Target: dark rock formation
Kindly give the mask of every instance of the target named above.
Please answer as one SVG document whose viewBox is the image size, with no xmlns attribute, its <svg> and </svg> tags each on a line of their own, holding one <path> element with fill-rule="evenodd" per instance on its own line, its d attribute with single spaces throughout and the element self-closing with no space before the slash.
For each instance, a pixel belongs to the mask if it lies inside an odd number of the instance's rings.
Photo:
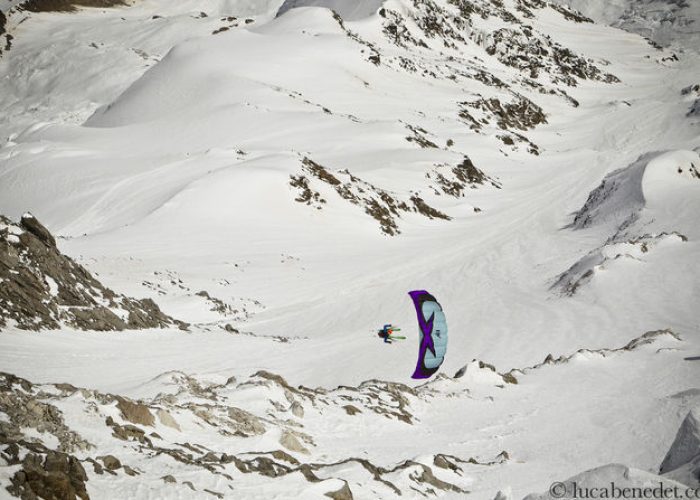
<svg viewBox="0 0 700 500">
<path fill-rule="evenodd" d="M 101 8 L 127 5 L 127 2 L 123 0 L 28 0 L 19 5 L 20 10 L 35 12 L 73 12 L 79 7 L 92 7 Z"/>
<path fill-rule="evenodd" d="M 119 397 L 118 398 L 117 407 L 120 411 L 124 419 L 135 424 L 150 426 L 154 426 L 155 422 L 155 418 L 146 405 L 138 403 Z"/>
<path fill-rule="evenodd" d="M 696 486 L 700 485 L 700 407 L 696 407 L 689 412 L 680 427 L 675 438 L 660 467 L 659 474 L 666 474 L 672 478 L 690 486 Z"/>
<path fill-rule="evenodd" d="M 322 198 L 318 191 L 312 190 L 311 183 L 318 181 L 332 187 L 341 198 L 352 204 L 363 208 L 365 213 L 370 216 L 378 222 L 383 233 L 392 236 L 400 234 L 397 220 L 404 213 L 414 212 L 431 219 L 435 218 L 449 220 L 449 216 L 428 205 L 424 200 L 415 194 L 405 201 L 395 194 L 380 188 L 352 174 L 346 169 L 333 172 L 305 156 L 302 160 L 302 169 L 303 173 L 296 176 L 290 176 L 290 186 L 297 188 L 300 194 L 294 200 L 321 209 L 326 200 Z"/>
<path fill-rule="evenodd" d="M 18 224 L 0 215 L 0 328 L 7 327 L 9 321 L 21 329 L 29 330 L 58 329 L 64 324 L 78 329 L 103 331 L 133 329 L 160 328 L 176 325 L 186 329 L 186 325 L 164 314 L 151 299 L 138 300 L 119 295 L 105 287 L 84 268 L 60 252 L 52 235 L 36 218 L 26 213 Z"/>
<path fill-rule="evenodd" d="M 349 487 L 347 482 L 344 482 L 343 486 L 338 490 L 325 493 L 324 495 L 334 500 L 353 500 L 353 495 Z"/>
<path fill-rule="evenodd" d="M 16 472 L 11 479 L 11 484 L 7 489 L 10 493 L 23 499 L 31 499 L 36 498 L 70 500 L 79 498 L 83 500 L 90 500 L 86 490 L 85 483 L 88 479 L 86 472 L 78 459 L 71 455 L 54 451 L 49 451 L 45 456 L 35 453 L 28 453 L 22 461 L 22 469 Z"/>
</svg>

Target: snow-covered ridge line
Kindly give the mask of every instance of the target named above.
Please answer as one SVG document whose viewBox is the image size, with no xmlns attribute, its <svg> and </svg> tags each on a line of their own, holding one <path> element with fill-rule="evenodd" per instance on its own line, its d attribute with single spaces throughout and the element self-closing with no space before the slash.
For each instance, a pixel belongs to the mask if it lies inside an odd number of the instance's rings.
<svg viewBox="0 0 700 500">
<path fill-rule="evenodd" d="M 309 458 L 309 447 L 315 446 L 313 438 L 302 430 L 306 421 L 319 411 L 344 412 L 345 418 L 336 413 L 336 420 L 363 418 L 355 415 L 376 412 L 381 416 L 405 420 L 391 408 L 401 409 L 415 393 L 408 387 L 380 381 L 368 381 L 355 388 L 339 388 L 333 391 L 293 388 L 277 375 L 261 371 L 241 384 L 230 378 L 225 384 L 202 385 L 195 379 L 184 374 L 170 373 L 159 381 L 176 383 L 177 393 L 162 394 L 146 402 L 74 387 L 69 384 L 37 385 L 13 375 L 0 372 L 0 412 L 5 416 L 0 422 L 0 444 L 10 445 L 1 457 L 12 467 L 19 465 L 24 474 L 39 476 L 32 482 L 25 481 L 22 473 L 10 471 L 10 492 L 17 494 L 47 490 L 57 494 L 60 490 L 45 479 L 51 462 L 63 460 L 73 465 L 63 471 L 75 492 L 85 491 L 92 481 L 108 481 L 109 476 L 101 477 L 106 472 L 114 476 L 160 475 L 165 483 L 182 483 L 194 491 L 215 492 L 212 482 L 224 487 L 237 476 L 253 473 L 283 481 L 293 488 L 300 477 L 309 486 L 317 485 L 328 493 L 339 479 L 348 491 L 359 493 L 365 488 L 377 488 L 398 495 L 410 489 L 427 492 L 433 489 L 466 494 L 461 475 L 465 467 L 498 466 L 508 461 L 508 453 L 503 452 L 491 460 L 465 459 L 441 452 L 427 459 L 407 459 L 390 466 L 377 465 L 367 458 L 355 457 L 319 462 Z M 271 405 L 265 414 L 255 414 L 232 405 L 232 391 L 266 393 Z M 84 438 L 69 428 L 81 406 L 91 407 L 95 427 L 82 429 L 91 437 Z M 209 433 L 229 442 L 228 452 L 220 452 L 198 442 L 199 438 L 191 433 L 193 423 L 202 439 Z M 200 480 L 182 481 L 171 467 L 164 467 L 159 456 L 168 457 L 182 470 L 201 471 Z M 349 486 L 346 477 L 353 477 L 358 471 L 370 474 L 366 480 Z M 278 436 L 280 449 L 269 451 L 270 434 Z M 178 443 L 187 432 L 189 443 Z M 33 428 L 42 438 L 31 437 Z M 47 444 L 56 439 L 56 450 Z M 382 402 L 386 395 L 394 402 Z M 255 451 L 260 445 L 269 449 Z M 233 440 L 245 441 L 233 446 Z M 290 411 L 292 419 L 283 416 Z M 404 425 L 412 423 L 407 416 Z M 256 436 L 268 436 L 261 441 Z"/>
<path fill-rule="evenodd" d="M 0 477 L 7 476 L 13 493 L 52 487 L 43 481 L 52 463 L 58 460 L 72 465 L 61 468 L 76 492 L 107 487 L 112 480 L 127 480 L 126 491 L 137 483 L 169 488 L 186 488 L 191 491 L 224 493 L 230 487 L 236 492 L 249 473 L 266 478 L 265 492 L 281 488 L 289 493 L 332 492 L 344 489 L 359 497 L 373 491 L 383 496 L 400 495 L 408 491 L 467 493 L 471 474 L 489 467 L 498 469 L 507 465 L 512 455 L 505 450 L 492 457 L 462 457 L 443 452 L 404 458 L 385 465 L 365 456 L 343 456 L 343 451 L 326 449 L 339 436 L 325 436 L 324 421 L 332 418 L 335 429 L 385 426 L 392 432 L 409 432 L 430 416 L 429 407 L 456 399 L 475 405 L 483 391 L 489 391 L 485 403 L 499 397 L 505 383 L 517 384 L 511 372 L 499 376 L 492 366 L 476 362 L 469 365 L 464 375 L 453 379 L 443 376 L 415 388 L 399 383 L 370 379 L 356 386 L 340 386 L 334 389 L 293 387 L 280 375 L 262 370 L 239 382 L 235 377 L 218 381 L 174 371 L 156 376 L 139 389 L 145 396 L 138 399 L 62 384 L 37 384 L 7 373 L 0 373 L 0 444 L 9 445 L 0 456 L 7 464 L 0 468 Z M 678 337 L 669 331 L 647 333 L 619 349 L 588 351 L 603 354 L 633 351 L 666 335 L 677 341 Z M 544 364 L 564 364 L 571 356 L 516 371 L 527 378 Z M 23 481 L 21 472 L 39 475 L 35 484 Z M 512 384 L 510 391 L 524 390 Z"/>
<path fill-rule="evenodd" d="M 343 0 L 285 0 L 277 12 L 277 16 L 280 16 L 292 9 L 302 7 L 321 7 L 330 9 L 334 11 L 346 21 L 356 21 L 370 16 L 376 14 L 385 2 L 385 0 L 357 0 L 350 2 Z"/>
<path fill-rule="evenodd" d="M 695 216 L 689 204 L 700 195 L 700 155 L 694 151 L 664 151 L 644 154 L 630 165 L 607 175 L 598 187 L 591 192 L 582 208 L 576 212 L 568 229 L 583 230 L 597 225 L 608 228 L 611 234 L 601 246 L 592 250 L 557 277 L 551 288 L 569 296 L 573 295 L 583 286 L 596 278 L 596 273 L 605 269 L 621 258 L 629 258 L 643 261 L 653 251 L 679 243 L 687 243 L 695 225 L 692 221 Z M 648 204 L 663 211 L 663 217 L 649 215 Z"/>
<path fill-rule="evenodd" d="M 697 2 L 689 1 L 663 0 L 649 0 L 642 2 L 631 0 L 553 0 L 558 4 L 578 9 L 598 22 L 608 24 L 647 37 L 654 45 L 667 47 L 675 46 L 688 50 L 697 51 L 699 38 L 696 25 L 700 19 L 700 6 Z"/>
<path fill-rule="evenodd" d="M 16 218 L 30 208 L 57 236 L 58 247 L 109 288 L 133 297 L 150 296 L 166 314 L 190 322 L 188 334 L 173 328 L 88 334 L 68 328 L 27 334 L 10 322 L 0 335 L 0 370 L 39 384 L 0 382 L 0 454 L 0 485 L 20 494 L 60 473 L 62 483 L 93 498 L 301 498 L 309 500 L 414 497 L 494 499 L 518 498 L 582 469 L 621 461 L 626 467 L 607 471 L 657 471 L 685 414 L 700 401 L 697 324 L 700 191 L 697 173 L 698 121 L 697 57 L 655 49 L 641 38 L 536 0 L 389 0 L 371 5 L 367 16 L 321 8 L 295 8 L 276 16 L 283 0 L 150 0 L 127 7 L 13 15 L 9 25 L 16 39 L 0 61 L 0 211 Z M 446 313 L 451 339 L 440 374 L 423 386 L 409 378 L 416 361 L 416 317 L 405 292 L 420 289 L 434 293 Z M 629 170 L 614 178 L 606 175 L 650 151 L 670 151 L 649 161 L 636 179 Z M 45 300 L 61 294 L 62 281 L 44 273 L 35 282 Z M 385 345 L 374 330 L 387 322 L 401 326 L 406 339 Z M 600 189 L 600 203 L 585 199 L 602 181 L 619 189 Z M 663 328 L 677 335 L 659 334 L 650 345 L 640 333 Z M 686 462 L 678 481 L 698 477 Z M 496 367 L 523 367 L 524 372 L 501 373 Z M 581 212 L 581 229 L 565 228 Z M 564 272 L 568 276 L 553 290 L 548 287 Z M 23 236 L 11 229 L 9 244 Z"/>
<path fill-rule="evenodd" d="M 480 360 L 475 360 L 459 369 L 452 379 L 458 379 L 464 377 L 466 373 L 484 369 L 492 372 L 506 384 L 519 384 L 515 374 L 526 375 L 532 371 L 547 366 L 567 363 L 582 355 L 592 354 L 607 357 L 613 354 L 633 351 L 644 345 L 653 343 L 666 336 L 677 341 L 682 341 L 681 337 L 669 329 L 649 331 L 631 340 L 623 346 L 618 348 L 604 348 L 596 349 L 582 348 L 571 354 L 566 355 L 562 354 L 555 358 L 551 353 L 546 355 L 543 361 L 534 365 L 520 368 L 512 368 L 505 372 L 499 372 L 495 366 Z M 435 381 L 450 379 L 446 374 L 439 374 Z M 419 387 L 430 387 L 434 381 L 429 381 Z"/>
<path fill-rule="evenodd" d="M 504 375 L 511 375 L 515 373 L 527 374 L 529 371 L 534 370 L 550 365 L 556 365 L 569 362 L 581 355 L 594 354 L 606 357 L 612 354 L 628 352 L 638 349 L 642 346 L 656 342 L 659 338 L 668 337 L 676 341 L 682 341 L 681 337 L 669 329 L 650 331 L 640 336 L 633 339 L 623 346 L 618 348 L 608 348 L 594 349 L 582 348 L 571 354 L 567 355 L 561 355 L 556 358 L 550 353 L 545 358 L 542 362 L 534 365 L 522 368 L 513 368 Z"/>
</svg>

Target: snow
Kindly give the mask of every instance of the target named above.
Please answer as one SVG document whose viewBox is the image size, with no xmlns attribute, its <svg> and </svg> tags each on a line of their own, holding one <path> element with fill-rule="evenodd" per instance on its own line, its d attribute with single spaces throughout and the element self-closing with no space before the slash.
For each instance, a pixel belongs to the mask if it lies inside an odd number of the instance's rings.
<svg viewBox="0 0 700 500">
<path fill-rule="evenodd" d="M 58 292 L 58 285 L 55 280 L 51 277 L 47 275 L 46 274 L 45 279 L 46 281 L 49 286 L 50 294 L 53 296 L 57 296 Z"/>
<path fill-rule="evenodd" d="M 661 45 L 680 47 L 681 49 L 697 51 L 700 39 L 696 25 L 700 12 L 700 5 L 696 2 L 690 2 L 673 0 L 646 0 L 642 2 L 631 0 L 555 0 L 555 3 L 571 6 L 598 22 L 609 24 L 647 37 Z"/>
<path fill-rule="evenodd" d="M 34 428 L 28 427 L 30 428 L 22 428 L 21 430 L 24 435 L 28 437 L 30 441 L 40 442 L 44 443 L 48 447 L 54 449 L 58 448 L 59 444 L 59 440 L 53 435 L 45 432 L 41 432 Z"/>
<path fill-rule="evenodd" d="M 621 464 L 610 464 L 582 473 L 567 480 L 559 486 L 547 493 L 539 495 L 528 495 L 525 500 L 539 500 L 561 498 L 557 495 L 565 494 L 581 496 L 602 494 L 601 489 L 605 491 L 608 496 L 619 495 L 660 497 L 666 494 L 673 494 L 674 489 L 679 493 L 678 498 L 693 498 L 685 495 L 687 487 L 681 483 L 675 482 L 647 472 L 627 467 Z M 659 490 L 660 486 L 670 488 L 668 493 Z"/>
<path fill-rule="evenodd" d="M 206 2 L 149 0 L 124 9 L 84 10 L 68 15 L 38 14 L 13 27 L 14 46 L 0 57 L 0 117 L 0 150 L 0 213 L 16 217 L 29 210 L 58 237 L 58 246 L 118 293 L 153 298 L 166 313 L 192 324 L 189 332 L 168 329 L 104 334 L 73 331 L 26 333 L 9 326 L 0 335 L 0 369 L 42 384 L 64 383 L 158 403 L 158 395 L 173 394 L 181 407 L 169 409 L 182 431 L 156 423 L 163 447 L 192 442 L 222 453 L 268 452 L 277 448 L 288 418 L 314 439 L 296 459 L 325 465 L 357 456 L 388 468 L 409 460 L 429 465 L 438 452 L 489 463 L 505 449 L 511 459 L 490 465 L 464 464 L 462 476 L 431 465 L 435 476 L 469 490 L 474 498 L 492 500 L 499 491 L 518 499 L 569 477 L 590 485 L 613 479 L 632 486 L 653 482 L 686 414 L 699 403 L 698 314 L 700 185 L 697 124 L 687 114 L 691 101 L 680 90 L 696 83 L 699 56 L 688 49 L 674 62 L 637 35 L 602 25 L 570 23 L 552 9 L 537 10 L 527 24 L 621 79 L 617 85 L 582 79 L 573 88 L 541 74 L 542 93 L 527 83 L 528 75 L 505 65 L 472 40 L 450 50 L 439 36 L 425 39 L 429 48 L 397 47 L 384 36 L 379 2 L 210 0 Z M 93 497 L 144 498 L 191 496 L 209 498 L 202 488 L 229 492 L 227 480 L 161 455 L 152 459 L 112 437 L 105 416 L 125 424 L 117 408 L 77 395 L 55 401 L 68 423 L 98 448 L 80 458 L 112 453 L 145 472 L 136 478 L 89 475 L 88 490 Z M 322 470 L 319 483 L 308 483 L 298 472 L 278 479 L 240 472 L 228 464 L 236 494 L 246 498 L 320 498 L 348 482 L 356 498 L 394 498 L 395 494 L 354 461 Z M 442 375 L 424 386 L 409 378 L 416 361 L 415 314 L 406 291 L 426 288 L 441 301 L 451 332 Z M 353 192 L 373 186 L 402 201 L 417 193 L 451 221 L 402 212 L 396 220 L 400 235 L 386 236 L 374 218 L 302 168 L 307 157 L 344 182 L 354 175 Z M 511 103 L 514 91 L 543 108 L 548 123 L 517 132 L 539 146 L 539 156 L 497 138 L 505 132 L 494 121 L 478 133 L 459 117 L 460 103 L 492 98 Z M 265 419 L 270 429 L 249 439 L 221 435 L 184 405 L 210 403 L 182 389 L 188 376 L 216 392 L 218 403 L 238 407 Z M 461 163 L 465 156 L 501 186 L 466 187 L 462 198 L 440 192 L 434 176 Z M 408 384 L 412 424 L 371 412 L 370 406 L 391 399 L 389 389 L 357 388 L 371 378 Z M 331 391 L 320 407 L 303 400 L 304 417 L 293 416 L 285 387 L 255 384 L 260 369 L 280 374 L 290 383 Z M 302 174 L 325 201 L 319 209 L 300 202 L 290 179 Z M 408 340 L 387 346 L 377 340 L 375 329 L 388 322 L 400 325 Z M 610 352 L 649 331 L 670 328 L 681 340 L 666 335 L 636 349 Z M 508 87 L 498 88 L 477 79 L 443 75 L 477 68 L 491 73 Z M 488 33 L 509 23 L 475 15 L 474 29 Z M 628 6 L 615 1 L 589 15 L 614 19 Z M 411 495 L 413 468 L 387 474 Z M 408 140 L 411 125 L 439 147 L 426 149 Z M 345 34 L 345 28 L 382 52 L 380 66 L 368 61 L 372 49 Z M 413 3 L 393 0 L 384 4 L 397 12 L 414 12 Z M 399 56 L 439 76 L 403 70 Z M 567 362 L 539 364 L 549 355 L 570 357 Z M 566 93 L 580 103 L 576 106 L 547 88 Z M 344 404 L 356 404 L 362 413 L 347 415 Z M 174 486 L 159 479 L 167 473 L 179 478 Z M 580 281 L 574 294 L 559 285 Z M 519 383 L 507 383 L 501 374 L 511 372 Z M 181 483 L 187 479 L 198 485 L 197 493 Z M 461 498 L 460 493 L 439 491 L 446 498 Z M 344 18 L 344 29 L 328 9 Z"/>
<path fill-rule="evenodd" d="M 345 21 L 357 21 L 376 14 L 384 3 L 384 0 L 361 0 L 353 2 L 348 2 L 344 0 L 285 0 L 278 11 L 276 16 L 279 16 L 294 8 L 307 7 L 320 7 L 332 10 L 342 17 Z"/>
</svg>

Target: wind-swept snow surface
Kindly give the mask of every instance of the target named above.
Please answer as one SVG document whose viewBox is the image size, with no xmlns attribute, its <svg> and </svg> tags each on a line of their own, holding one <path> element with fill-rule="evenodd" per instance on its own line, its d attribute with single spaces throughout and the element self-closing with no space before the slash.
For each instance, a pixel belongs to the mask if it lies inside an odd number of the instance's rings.
<svg viewBox="0 0 700 500">
<path fill-rule="evenodd" d="M 569 8 L 532 0 L 476 1 L 284 2 L 148 0 L 127 7 L 62 13 L 7 11 L 12 44 L 0 57 L 0 157 L 0 214 L 15 219 L 30 210 L 55 235 L 56 247 L 119 296 L 150 298 L 168 316 L 190 324 L 186 332 L 173 327 L 135 332 L 29 331 L 9 320 L 0 335 L 0 479 L 3 495 L 50 487 L 50 469 L 74 490 L 96 498 L 363 498 L 429 497 L 494 499 L 544 493 L 552 482 L 580 477 L 591 484 L 620 477 L 639 485 L 658 478 L 689 484 L 697 463 L 683 453 L 689 412 L 699 404 L 700 175 L 697 54 L 655 48 L 638 35 L 594 23 Z M 434 292 L 448 319 L 451 339 L 440 372 L 423 385 L 411 379 L 419 340 L 410 289 Z M 405 340 L 385 345 L 375 332 L 385 324 L 398 325 Z M 49 299 L 58 282 L 41 276 L 41 287 Z M 19 237 L 7 223 L 1 229 L 9 247 Z"/>
<path fill-rule="evenodd" d="M 343 0 L 285 0 L 279 10 L 277 15 L 279 16 L 292 9 L 300 7 L 320 7 L 330 9 L 334 11 L 347 21 L 356 21 L 376 14 L 385 1 L 383 0 L 358 0 L 351 2 Z"/>
<path fill-rule="evenodd" d="M 584 13 L 598 22 L 609 24 L 644 36 L 663 46 L 668 46 L 672 45 L 695 51 L 700 50 L 700 28 L 698 24 L 700 17 L 700 2 L 685 0 L 554 0 L 559 4 L 570 6 Z"/>
</svg>

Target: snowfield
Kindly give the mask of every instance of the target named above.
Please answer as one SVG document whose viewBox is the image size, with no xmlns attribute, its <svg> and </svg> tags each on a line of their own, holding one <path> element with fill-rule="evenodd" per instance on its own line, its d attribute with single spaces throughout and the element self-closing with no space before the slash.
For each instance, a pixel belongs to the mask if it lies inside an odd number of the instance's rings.
<svg viewBox="0 0 700 500">
<path fill-rule="evenodd" d="M 0 233 L 0 310 L 29 315 L 10 288 L 26 265 L 59 329 L 35 331 L 9 318 L 0 334 L 0 498 L 48 492 L 57 473 L 66 498 L 478 498 L 554 498 L 550 485 L 604 487 L 699 486 L 700 318 L 700 133 L 698 117 L 700 55 L 686 36 L 674 37 L 668 48 L 657 48 L 642 36 L 591 21 L 575 11 L 537 0 L 365 0 L 353 3 L 330 0 L 141 0 L 129 5 L 61 12 L 30 12 L 0 1 L 11 43 L 0 55 L 0 214 L 16 221 L 28 210 L 54 235 L 56 247 L 100 281 L 87 291 L 118 318 L 104 328 L 85 328 L 80 309 L 97 306 L 64 300 L 70 276 L 58 276 L 20 250 L 30 242 L 36 256 L 45 251 L 33 238 L 52 240 L 39 229 L 2 219 Z M 418 288 L 436 295 L 448 319 L 449 345 L 440 373 L 428 381 L 412 380 L 418 345 L 415 312 L 407 292 Z M 128 304 L 149 308 L 127 298 L 152 299 L 162 311 L 161 329 L 129 319 Z M 587 2 L 585 15 L 612 23 L 626 7 L 621 3 Z M 385 345 L 375 333 L 385 323 L 399 325 L 407 340 Z"/>
</svg>

